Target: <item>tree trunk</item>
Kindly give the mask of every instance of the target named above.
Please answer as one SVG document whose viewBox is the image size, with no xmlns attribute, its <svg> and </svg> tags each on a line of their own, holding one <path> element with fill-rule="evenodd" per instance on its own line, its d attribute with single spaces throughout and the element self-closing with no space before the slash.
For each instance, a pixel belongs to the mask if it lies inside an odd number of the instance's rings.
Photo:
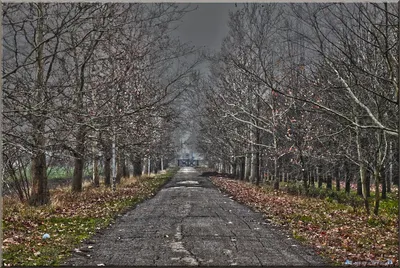
<svg viewBox="0 0 400 268">
<path fill-rule="evenodd" d="M 300 149 L 300 160 L 301 166 L 302 170 L 301 168 L 301 173 L 303 184 L 304 189 L 308 189 L 307 172 L 305 163 L 302 152 Z"/>
<path fill-rule="evenodd" d="M 121 179 L 123 175 L 123 170 L 121 169 L 123 169 L 122 165 L 121 152 L 119 149 L 116 156 L 116 169 L 117 167 L 116 174 L 116 179 L 115 179 L 117 184 L 119 184 L 121 181 Z"/>
<path fill-rule="evenodd" d="M 121 170 L 122 174 L 121 174 L 123 178 L 128 178 L 129 176 L 129 172 L 126 162 L 126 158 L 124 153 L 122 151 L 121 153 L 121 157 L 120 162 L 121 160 L 120 166 L 121 164 Z"/>
<path fill-rule="evenodd" d="M 357 177 L 357 195 L 362 196 L 363 196 L 362 187 L 361 177 Z"/>
<path fill-rule="evenodd" d="M 258 150 L 257 151 L 255 154 L 256 154 L 255 161 L 256 162 L 255 165 L 256 166 L 255 169 L 256 169 L 255 176 L 255 181 L 256 185 L 260 185 L 260 154 Z"/>
<path fill-rule="evenodd" d="M 278 174 L 278 165 L 277 148 L 277 139 L 274 131 L 273 135 L 274 149 L 274 171 L 273 178 L 274 182 L 273 189 L 275 190 L 279 190 L 279 178 L 277 172 Z"/>
<path fill-rule="evenodd" d="M 255 130 L 255 141 L 257 145 L 254 146 L 255 151 L 255 155 L 254 172 L 254 180 L 256 185 L 260 185 L 260 149 L 258 144 L 260 144 L 261 143 L 260 130 L 261 129 L 257 128 Z M 257 100 L 257 115 L 259 115 L 260 111 L 260 98 L 258 95 Z M 257 127 L 259 125 L 258 121 L 254 123 L 256 123 Z"/>
<path fill-rule="evenodd" d="M 350 194 L 351 185 L 350 183 L 351 181 L 350 182 L 351 175 L 350 177 L 348 164 L 349 163 L 345 162 L 344 167 L 345 184 L 345 192 L 348 194 Z"/>
<path fill-rule="evenodd" d="M 374 171 L 373 173 L 374 177 L 375 185 L 375 201 L 374 214 L 378 216 L 379 209 L 379 205 L 381 197 L 380 196 L 380 187 L 383 170 L 383 154 L 382 150 L 384 149 L 382 147 L 384 136 L 383 130 L 382 132 L 378 133 L 378 144 L 379 144 Z M 385 199 L 386 197 L 386 186 L 382 184 L 383 188 L 382 186 L 383 191 L 385 191 Z"/>
<path fill-rule="evenodd" d="M 148 172 L 148 157 L 147 159 L 146 157 L 142 159 L 142 175 L 147 174 Z"/>
<path fill-rule="evenodd" d="M 307 172 L 305 168 L 302 168 L 302 177 L 303 185 L 304 189 L 308 189 L 308 183 Z"/>
<path fill-rule="evenodd" d="M 156 174 L 158 173 L 159 167 L 158 169 L 159 165 L 159 161 L 157 157 L 156 157 L 153 162 L 153 173 Z"/>
<path fill-rule="evenodd" d="M 95 187 L 99 187 L 100 186 L 99 173 L 99 157 L 100 157 L 98 153 L 97 152 L 97 141 L 95 141 L 95 142 L 92 149 L 93 157 L 93 183 Z"/>
<path fill-rule="evenodd" d="M 373 176 L 373 173 L 369 172 L 367 168 L 366 170 L 366 178 L 365 176 L 366 180 L 365 182 L 366 186 L 366 196 L 368 197 L 372 196 L 370 194 L 371 181 L 371 177 Z"/>
<path fill-rule="evenodd" d="M 74 160 L 74 170 L 72 184 L 72 191 L 75 192 L 81 192 L 82 190 L 83 177 L 84 159 L 84 154 L 85 150 L 84 143 L 85 135 L 84 128 L 85 127 L 81 126 L 78 128 L 77 139 L 77 145 L 75 149 Z"/>
<path fill-rule="evenodd" d="M 245 179 L 245 157 L 241 157 L 241 161 L 240 174 L 240 179 L 243 180 Z"/>
<path fill-rule="evenodd" d="M 251 154 L 248 154 L 247 152 L 245 159 L 245 181 L 249 181 L 250 177 L 251 161 Z"/>
<path fill-rule="evenodd" d="M 336 181 L 336 191 L 340 191 L 340 175 L 341 175 L 339 171 L 337 171 L 335 175 L 336 175 L 336 179 L 335 177 Z"/>
<path fill-rule="evenodd" d="M 124 158 L 122 169 L 123 173 L 123 177 L 128 178 L 130 175 L 130 173 L 125 159 Z"/>
<path fill-rule="evenodd" d="M 237 178 L 237 159 L 235 156 L 232 164 L 232 174 L 234 178 Z"/>
<path fill-rule="evenodd" d="M 279 190 L 279 180 L 277 166 L 277 159 L 275 156 L 274 163 L 274 169 L 273 182 L 274 180 L 273 189 L 275 190 Z"/>
<path fill-rule="evenodd" d="M 322 177 L 320 173 L 319 175 L 319 169 L 317 166 L 316 170 L 316 174 L 318 182 L 318 188 L 322 188 L 323 181 L 323 177 Z"/>
<path fill-rule="evenodd" d="M 31 165 L 32 187 L 31 195 L 28 203 L 33 206 L 45 205 L 50 203 L 50 196 L 47 181 L 47 172 L 45 150 L 45 138 L 43 133 L 45 132 L 45 117 L 41 115 L 46 111 L 43 109 L 39 115 L 33 115 L 32 129 L 33 135 L 33 142 L 35 146 L 31 160 Z M 44 100 L 44 69 L 43 50 L 44 52 L 43 35 L 44 20 L 43 11 L 43 3 L 38 3 L 38 14 L 36 38 L 36 43 L 40 44 L 37 50 L 37 62 L 36 99 L 36 103 L 41 104 Z"/>
<path fill-rule="evenodd" d="M 256 178 L 257 168 L 257 159 L 256 161 L 257 156 L 255 152 L 256 148 L 256 146 L 252 144 L 251 147 L 251 152 L 252 150 L 251 157 L 251 161 L 250 178 L 250 182 L 254 183 Z"/>
<path fill-rule="evenodd" d="M 370 214 L 369 204 L 368 202 L 367 195 L 367 191 L 366 186 L 367 188 L 366 179 L 366 167 L 363 165 L 365 164 L 360 164 L 360 174 L 362 193 L 367 214 Z"/>
<path fill-rule="evenodd" d="M 381 198 L 384 199 L 388 198 L 387 197 L 387 193 L 386 176 L 384 174 L 386 173 L 384 167 L 382 166 L 380 174 L 380 179 L 382 183 L 382 194 Z"/>
<path fill-rule="evenodd" d="M 350 195 L 351 183 L 350 177 L 348 173 L 346 173 L 345 176 L 345 191 L 348 195 L 349 193 Z"/>
<path fill-rule="evenodd" d="M 279 190 L 279 185 L 278 168 L 277 150 L 277 142 L 276 137 L 274 132 L 273 136 L 274 142 L 274 164 L 273 181 L 274 181 L 273 188 L 275 190 Z"/>
<path fill-rule="evenodd" d="M 357 152 L 359 165 L 360 173 L 361 184 L 362 194 L 364 201 L 366 211 L 369 216 L 370 213 L 369 205 L 368 201 L 367 196 L 367 191 L 366 172 L 366 167 L 363 160 L 361 148 L 360 133 L 359 134 L 360 130 L 357 126 L 356 129 L 356 138 Z M 356 116 L 355 119 L 356 123 L 358 123 L 358 119 Z"/>
<path fill-rule="evenodd" d="M 93 155 L 93 183 L 95 187 L 99 187 L 100 185 L 99 172 L 99 163 L 100 155 L 98 152 L 98 140 L 100 140 L 100 137 L 101 133 L 95 129 L 94 133 L 95 139 L 93 143 L 92 151 Z M 91 91 L 91 95 L 93 104 L 93 108 L 92 112 L 95 114 L 98 108 L 98 101 L 97 103 L 96 97 L 97 93 L 94 87 Z"/>
<path fill-rule="evenodd" d="M 170 168 L 169 167 L 168 162 L 164 161 L 167 160 L 163 158 L 162 160 L 163 160 L 162 164 L 163 162 L 163 170 Z M 197 160 L 197 165 L 200 166 L 200 162 L 201 161 Z"/>
<path fill-rule="evenodd" d="M 333 190 L 332 189 L 332 178 L 331 174 L 328 174 L 326 177 L 326 185 L 327 189 Z"/>
<path fill-rule="evenodd" d="M 263 156 L 263 151 L 261 148 L 260 155 L 260 160 L 259 164 L 260 162 L 259 171 L 260 181 L 262 184 L 265 183 L 265 174 L 264 176 L 265 170 L 264 172 L 265 168 L 264 169 L 265 165 L 264 160 L 265 162 L 265 160 Z"/>
<path fill-rule="evenodd" d="M 75 157 L 74 164 L 74 168 L 72 186 L 72 191 L 75 192 L 81 192 L 82 190 L 83 173 L 83 169 L 84 165 L 83 157 L 76 155 Z"/>
<path fill-rule="evenodd" d="M 147 171 L 149 177 L 151 173 L 151 160 L 149 156 L 147 159 Z"/>
<path fill-rule="evenodd" d="M 100 185 L 99 177 L 99 173 L 98 162 L 99 162 L 97 154 L 95 154 L 93 160 L 93 183 L 95 187 L 99 187 Z"/>
<path fill-rule="evenodd" d="M 136 157 L 134 160 L 133 164 L 134 170 L 134 176 L 139 177 L 141 176 L 143 171 L 142 168 L 142 162 L 141 157 Z"/>
<path fill-rule="evenodd" d="M 387 188 L 387 192 L 391 193 L 391 185 L 393 181 L 393 151 L 392 142 L 389 142 L 389 173 L 387 177 L 387 184 L 386 182 Z"/>
<path fill-rule="evenodd" d="M 29 200 L 29 204 L 33 206 L 38 206 L 48 204 L 50 203 L 50 196 L 47 181 L 46 162 L 46 158 L 45 154 L 42 150 L 38 148 L 35 154 L 32 158 L 31 163 L 32 188 L 31 196 Z M 44 139 L 41 134 L 35 136 L 35 141 L 39 148 L 41 142 L 44 146 L 43 141 Z M 42 142 L 39 141 L 42 140 Z"/>
<path fill-rule="evenodd" d="M 113 191 L 116 190 L 117 176 L 117 150 L 116 137 L 116 133 L 115 126 L 113 126 L 113 133 L 111 149 L 111 156 L 112 154 L 111 161 L 112 161 L 111 168 L 111 174 L 112 172 L 111 179 L 111 186 Z"/>
<path fill-rule="evenodd" d="M 310 169 L 310 184 L 312 188 L 315 188 L 315 178 L 313 174 L 312 173 L 312 169 Z"/>
<path fill-rule="evenodd" d="M 105 148 L 105 152 L 104 167 L 104 174 L 105 178 L 104 182 L 106 187 L 110 187 L 111 185 L 111 157 L 112 159 L 111 147 L 109 143 L 108 143 Z"/>
<path fill-rule="evenodd" d="M 375 199 L 374 214 L 377 215 L 378 215 L 379 210 L 380 194 L 380 188 L 379 190 L 380 182 L 380 168 L 379 166 L 375 168 L 373 173 L 375 184 Z"/>
</svg>

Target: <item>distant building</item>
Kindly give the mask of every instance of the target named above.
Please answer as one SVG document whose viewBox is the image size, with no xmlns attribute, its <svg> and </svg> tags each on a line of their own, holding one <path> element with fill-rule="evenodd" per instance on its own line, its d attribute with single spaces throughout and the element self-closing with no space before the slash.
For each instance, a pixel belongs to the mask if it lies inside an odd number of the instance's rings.
<svg viewBox="0 0 400 268">
<path fill-rule="evenodd" d="M 177 160 L 177 164 L 179 167 L 190 166 L 199 166 L 199 160 L 187 158 L 182 158 L 184 159 L 179 159 Z"/>
</svg>

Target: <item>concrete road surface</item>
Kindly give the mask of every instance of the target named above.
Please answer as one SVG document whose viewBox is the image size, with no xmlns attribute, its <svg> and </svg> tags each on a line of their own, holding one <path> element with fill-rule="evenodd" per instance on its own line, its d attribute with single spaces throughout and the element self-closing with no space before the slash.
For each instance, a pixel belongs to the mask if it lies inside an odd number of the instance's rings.
<svg viewBox="0 0 400 268">
<path fill-rule="evenodd" d="M 293 265 L 305 266 L 316 265 L 324 265 L 324 261 L 311 250 L 297 242 L 278 227 L 266 222 L 262 215 L 251 210 L 247 207 L 234 201 L 214 187 L 208 178 L 199 176 L 195 169 L 187 167 L 180 170 L 175 177 L 160 190 L 153 198 L 142 203 L 121 217 L 109 228 L 93 237 L 89 244 L 81 244 L 82 251 L 76 253 L 64 264 L 71 265 L 90 265 L 95 266 L 122 265 L 139 266 L 143 265 L 160 266 L 184 266 L 199 265 L 203 266 L 254 265 L 270 266 Z"/>
</svg>

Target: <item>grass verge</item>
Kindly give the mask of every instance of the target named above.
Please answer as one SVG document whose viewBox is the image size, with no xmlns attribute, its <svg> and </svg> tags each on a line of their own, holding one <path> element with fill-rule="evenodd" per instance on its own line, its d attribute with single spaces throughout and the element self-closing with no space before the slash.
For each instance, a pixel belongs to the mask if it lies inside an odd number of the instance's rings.
<svg viewBox="0 0 400 268">
<path fill-rule="evenodd" d="M 96 188 L 87 185 L 81 193 L 72 193 L 67 187 L 51 190 L 51 205 L 38 207 L 30 207 L 11 197 L 3 197 L 3 266 L 49 266 L 59 265 L 79 243 L 95 234 L 99 230 L 112 223 L 116 216 L 131 208 L 143 200 L 152 196 L 175 174 L 176 169 L 153 177 L 129 178 L 123 179 L 115 191 L 103 186 Z M 46 232 L 51 237 L 47 239 L 42 238 Z"/>
<path fill-rule="evenodd" d="M 384 265 L 389 259 L 398 267 L 398 199 L 393 200 L 393 196 L 387 200 L 382 200 L 380 216 L 367 216 L 364 211 L 360 210 L 355 211 L 351 206 L 328 200 L 291 194 L 281 191 L 275 191 L 268 187 L 259 187 L 250 183 L 223 178 L 213 177 L 212 181 L 215 185 L 231 195 L 236 200 L 262 212 L 275 223 L 285 226 L 292 232 L 294 237 L 313 247 L 317 253 L 330 259 L 334 264 L 341 265 L 347 260 L 364 265 Z"/>
</svg>

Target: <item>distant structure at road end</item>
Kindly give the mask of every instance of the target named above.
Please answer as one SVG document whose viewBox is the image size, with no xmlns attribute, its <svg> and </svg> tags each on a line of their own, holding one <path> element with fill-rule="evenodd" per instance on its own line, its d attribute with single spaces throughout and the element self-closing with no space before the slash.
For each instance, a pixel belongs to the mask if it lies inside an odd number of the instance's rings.
<svg viewBox="0 0 400 268">
<path fill-rule="evenodd" d="M 192 152 L 193 153 L 188 153 L 180 154 L 179 158 L 177 160 L 177 166 L 182 167 L 193 166 L 191 167 L 198 166 L 202 166 L 206 165 L 204 158 L 197 154 Z"/>
<path fill-rule="evenodd" d="M 200 160 L 196 159 L 186 158 L 182 159 L 178 159 L 177 165 L 180 167 L 191 166 L 199 166 L 199 164 Z"/>
</svg>

